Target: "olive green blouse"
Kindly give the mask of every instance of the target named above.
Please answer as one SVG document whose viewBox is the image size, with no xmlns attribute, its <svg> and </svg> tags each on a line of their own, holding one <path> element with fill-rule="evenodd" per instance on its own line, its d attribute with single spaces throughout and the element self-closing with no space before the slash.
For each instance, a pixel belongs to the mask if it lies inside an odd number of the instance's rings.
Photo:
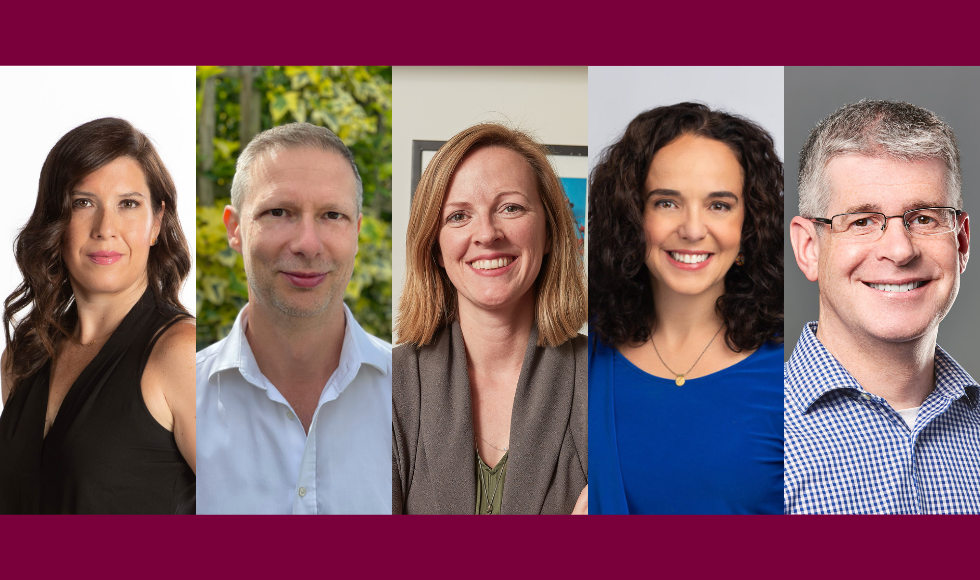
<svg viewBox="0 0 980 580">
<path fill-rule="evenodd" d="M 483 515 L 488 514 L 488 503 L 491 507 L 489 515 L 499 515 L 501 511 L 501 506 L 503 494 L 504 481 L 506 474 L 506 466 L 509 452 L 505 453 L 496 466 L 491 469 L 482 459 L 477 450 L 476 454 L 476 515 Z"/>
</svg>

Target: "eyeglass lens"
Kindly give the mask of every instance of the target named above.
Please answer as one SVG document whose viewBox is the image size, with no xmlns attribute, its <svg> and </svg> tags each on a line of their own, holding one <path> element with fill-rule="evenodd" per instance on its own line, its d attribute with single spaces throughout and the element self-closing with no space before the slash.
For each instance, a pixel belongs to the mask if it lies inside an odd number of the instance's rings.
<svg viewBox="0 0 980 580">
<path fill-rule="evenodd" d="M 924 236 L 941 234 L 953 231 L 956 219 L 955 211 L 947 208 L 925 208 L 908 212 L 904 216 L 906 228 L 911 234 Z M 882 213 L 853 213 L 833 216 L 833 232 L 851 236 L 861 236 L 880 237 L 884 229 L 886 218 Z"/>
</svg>

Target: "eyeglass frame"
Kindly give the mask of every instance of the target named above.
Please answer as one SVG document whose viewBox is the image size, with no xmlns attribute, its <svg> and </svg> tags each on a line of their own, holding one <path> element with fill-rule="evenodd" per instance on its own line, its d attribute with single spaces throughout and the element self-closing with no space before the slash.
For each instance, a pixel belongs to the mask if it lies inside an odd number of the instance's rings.
<svg viewBox="0 0 980 580">
<path fill-rule="evenodd" d="M 964 212 L 953 207 L 943 206 L 938 206 L 934 207 L 923 207 L 910 209 L 899 215 L 888 216 L 881 212 L 873 212 L 869 211 L 861 212 L 848 212 L 831 216 L 831 218 L 806 218 L 812 222 L 831 226 L 830 234 L 839 233 L 833 231 L 833 219 L 840 216 L 853 215 L 870 214 L 881 215 L 884 219 L 884 223 L 880 231 L 882 232 L 874 241 L 879 240 L 883 236 L 888 224 L 888 220 L 895 218 L 902 218 L 903 226 L 907 233 L 912 237 L 926 237 L 948 233 L 956 232 L 957 228 L 955 222 Z M 908 222 L 903 218 L 910 213 L 931 209 L 934 210 L 938 209 L 951 210 L 955 213 L 953 229 L 945 232 L 939 232 L 935 234 L 920 234 L 911 232 Z"/>
</svg>

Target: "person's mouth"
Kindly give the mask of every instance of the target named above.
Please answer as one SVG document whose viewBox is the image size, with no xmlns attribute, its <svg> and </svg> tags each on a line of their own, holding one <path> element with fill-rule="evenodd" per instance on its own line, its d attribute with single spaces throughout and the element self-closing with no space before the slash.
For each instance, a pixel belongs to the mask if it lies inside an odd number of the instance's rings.
<svg viewBox="0 0 980 580">
<path fill-rule="evenodd" d="M 317 286 L 323 282 L 327 276 L 327 272 L 301 272 L 303 271 L 291 272 L 283 271 L 282 274 L 292 285 L 301 288 L 312 288 Z"/>
<path fill-rule="evenodd" d="M 480 255 L 466 262 L 469 266 L 483 275 L 496 274 L 502 273 L 510 270 L 512 266 L 518 259 L 517 255 L 501 253 L 497 252 Z"/>
<path fill-rule="evenodd" d="M 710 253 L 691 253 L 672 251 L 668 251 L 669 256 L 676 261 L 687 264 L 698 264 L 707 260 L 712 254 Z"/>
<path fill-rule="evenodd" d="M 904 293 L 912 291 L 922 287 L 928 283 L 928 280 L 912 280 L 914 281 L 892 282 L 864 282 L 865 285 L 877 291 L 892 293 Z"/>
<path fill-rule="evenodd" d="M 503 268 L 508 266 L 516 259 L 512 256 L 506 256 L 492 259 L 479 259 L 470 262 L 471 267 L 480 270 L 493 270 Z"/>
<path fill-rule="evenodd" d="M 713 261 L 714 253 L 700 250 L 664 250 L 669 264 L 681 271 L 695 272 L 707 268 Z"/>
<path fill-rule="evenodd" d="M 122 253 L 111 251 L 98 251 L 87 254 L 90 260 L 95 263 L 101 265 L 110 265 L 118 261 L 122 258 Z"/>
</svg>

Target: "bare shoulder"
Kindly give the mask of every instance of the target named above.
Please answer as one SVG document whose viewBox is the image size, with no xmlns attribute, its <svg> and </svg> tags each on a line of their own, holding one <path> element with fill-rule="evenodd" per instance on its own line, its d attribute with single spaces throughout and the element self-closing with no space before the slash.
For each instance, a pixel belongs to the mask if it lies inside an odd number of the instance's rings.
<svg viewBox="0 0 980 580">
<path fill-rule="evenodd" d="M 176 322 L 164 332 L 157 341 L 147 361 L 143 377 L 144 383 L 149 382 L 153 386 L 160 386 L 164 391 L 171 390 L 175 387 L 180 388 L 187 384 L 193 385 L 194 381 L 196 338 L 196 328 L 192 320 Z"/>
<path fill-rule="evenodd" d="M 148 361 L 148 365 L 155 362 L 162 363 L 184 361 L 189 356 L 193 359 L 196 353 L 196 327 L 193 319 L 178 321 L 168 328 L 157 341 Z"/>
</svg>

